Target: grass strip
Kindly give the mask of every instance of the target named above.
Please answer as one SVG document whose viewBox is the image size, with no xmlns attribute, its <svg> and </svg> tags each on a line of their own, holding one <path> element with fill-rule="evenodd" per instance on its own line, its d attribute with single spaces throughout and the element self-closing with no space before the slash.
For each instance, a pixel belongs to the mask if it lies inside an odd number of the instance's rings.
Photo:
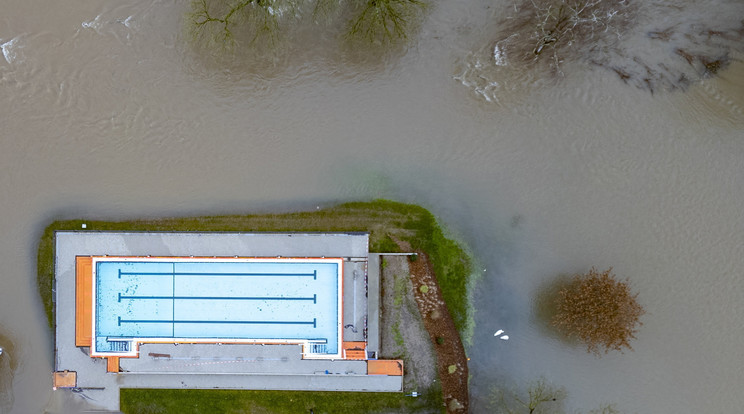
<svg viewBox="0 0 744 414">
<path fill-rule="evenodd" d="M 441 390 L 434 389 L 417 398 L 406 397 L 403 393 L 328 392 L 286 391 L 203 390 L 130 389 L 129 389 L 121 389 L 121 412 L 131 414 L 153 414 L 170 413 L 189 414 L 212 413 L 309 413 L 311 409 L 315 414 L 328 413 L 353 413 L 404 412 L 409 413 L 438 411 L 441 407 Z M 436 406 L 430 403 L 434 401 L 440 401 Z"/>
</svg>

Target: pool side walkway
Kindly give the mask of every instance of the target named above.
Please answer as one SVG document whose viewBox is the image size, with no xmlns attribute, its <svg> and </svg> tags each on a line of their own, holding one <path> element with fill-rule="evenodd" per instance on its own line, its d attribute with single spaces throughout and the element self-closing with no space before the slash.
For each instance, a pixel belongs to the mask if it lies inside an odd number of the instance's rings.
<svg viewBox="0 0 744 414">
<path fill-rule="evenodd" d="M 117 363 L 121 372 L 107 372 L 107 359 L 89 357 L 89 348 L 75 346 L 75 297 L 76 256 L 134 256 L 277 257 L 344 257 L 344 341 L 362 341 L 367 332 L 367 356 L 372 360 L 379 351 L 379 257 L 368 253 L 368 235 L 364 233 L 215 233 L 66 231 L 56 233 L 55 280 L 56 335 L 55 346 L 55 371 L 76 372 L 76 389 L 60 388 L 55 392 L 71 392 L 86 400 L 102 411 L 119 411 L 119 388 L 298 390 L 398 392 L 402 389 L 402 375 L 387 375 L 383 367 L 376 371 L 384 375 L 368 375 L 367 360 L 303 360 L 300 345 L 244 345 L 144 344 L 140 346 L 139 358 L 120 358 Z M 59 379 L 70 380 L 63 373 Z"/>
</svg>

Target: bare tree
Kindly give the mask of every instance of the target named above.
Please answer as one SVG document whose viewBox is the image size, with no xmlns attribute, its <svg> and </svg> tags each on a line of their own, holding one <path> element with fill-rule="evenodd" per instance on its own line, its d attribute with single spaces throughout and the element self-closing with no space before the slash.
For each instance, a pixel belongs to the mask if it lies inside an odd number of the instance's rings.
<svg viewBox="0 0 744 414">
<path fill-rule="evenodd" d="M 638 318 L 646 312 L 637 301 L 638 294 L 632 294 L 628 280 L 618 281 L 610 268 L 602 273 L 593 268 L 588 273 L 575 275 L 572 281 L 558 292 L 556 303 L 556 313 L 552 320 L 552 325 L 568 336 L 577 338 L 586 344 L 588 351 L 599 355 L 603 350 L 605 354 L 611 350 L 621 351 L 625 348 L 631 349 L 630 340 L 635 338 L 638 326 L 643 325 Z"/>
<path fill-rule="evenodd" d="M 554 413 L 561 412 L 561 405 L 566 396 L 565 390 L 551 385 L 543 377 L 527 385 L 526 393 L 509 392 L 499 388 L 495 388 L 491 391 L 490 400 L 491 407 L 495 412 L 509 414 L 527 413 L 531 414 Z"/>
<path fill-rule="evenodd" d="M 427 0 L 355 0 L 348 2 L 336 0 L 192 0 L 191 11 L 188 16 L 189 28 L 193 38 L 198 44 L 212 48 L 230 46 L 234 46 L 238 31 L 252 43 L 259 40 L 271 43 L 276 40 L 281 33 L 283 24 L 297 22 L 305 16 L 311 16 L 314 22 L 319 22 L 324 15 L 340 14 L 353 16 L 348 21 L 347 36 L 352 39 L 358 39 L 377 44 L 387 44 L 406 39 L 412 33 L 427 7 Z"/>
<path fill-rule="evenodd" d="M 582 47 L 587 44 L 595 41 L 602 35 L 618 35 L 618 26 L 613 26 L 614 22 L 622 17 L 627 12 L 625 2 L 602 0 L 573 0 L 547 1 L 529 0 L 534 8 L 536 25 L 533 37 L 535 44 L 532 53 L 536 59 L 548 50 L 555 65 L 559 64 L 561 58 L 559 53 L 561 49 L 573 46 Z"/>
<path fill-rule="evenodd" d="M 588 48 L 593 48 L 599 45 L 613 43 L 631 26 L 636 8 L 631 6 L 627 1 L 607 0 L 526 0 L 514 7 L 515 12 L 501 23 L 509 36 L 496 44 L 494 53 L 510 56 L 518 61 L 535 63 L 545 61 L 556 71 L 560 71 L 560 64 L 566 59 L 582 56 Z M 493 56 L 498 60 L 499 56 Z"/>
<path fill-rule="evenodd" d="M 398 39 L 406 39 L 412 23 L 416 21 L 419 13 L 427 7 L 427 3 L 421 0 L 368 0 L 360 12 L 352 21 L 348 35 L 355 36 L 374 42 L 388 43 Z"/>
<path fill-rule="evenodd" d="M 496 38 L 491 48 L 494 66 L 499 67 L 515 64 L 520 67 L 531 66 L 533 70 L 548 67 L 555 74 L 562 74 L 563 67 L 570 61 L 583 62 L 612 71 L 624 82 L 649 91 L 683 89 L 696 81 L 714 76 L 728 66 L 744 48 L 744 21 L 741 17 L 744 12 L 744 2 L 730 2 L 711 8 L 704 3 L 688 2 L 684 4 L 665 1 L 611 0 L 516 0 L 513 10 L 499 21 L 501 35 Z M 657 19 L 646 19 L 646 15 L 658 15 Z"/>
<path fill-rule="evenodd" d="M 561 414 L 565 413 L 564 407 L 564 401 L 567 396 L 565 389 L 554 386 L 541 377 L 538 380 L 530 382 L 527 386 L 525 391 L 520 392 L 512 391 L 507 391 L 498 387 L 494 387 L 491 391 L 489 398 L 489 407 L 494 413 L 507 414 Z M 605 404 L 596 409 L 588 411 L 588 414 L 618 414 L 619 412 L 613 404 Z M 579 414 L 580 410 L 575 412 Z"/>
<path fill-rule="evenodd" d="M 224 0 L 192 0 L 192 12 L 188 16 L 192 36 L 199 44 L 211 47 L 229 47 L 234 46 L 236 32 L 240 29 L 241 32 L 248 32 L 252 43 L 261 37 L 269 42 L 274 41 L 278 32 L 281 17 L 288 14 L 298 6 L 297 0 L 240 0 L 236 1 Z"/>
</svg>

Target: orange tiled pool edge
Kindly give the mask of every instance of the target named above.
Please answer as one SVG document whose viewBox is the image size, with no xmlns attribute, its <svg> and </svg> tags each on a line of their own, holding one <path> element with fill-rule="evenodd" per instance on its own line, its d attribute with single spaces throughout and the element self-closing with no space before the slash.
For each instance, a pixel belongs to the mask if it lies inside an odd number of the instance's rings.
<svg viewBox="0 0 744 414">
<path fill-rule="evenodd" d="M 92 338 L 92 272 L 92 257 L 88 256 L 76 256 L 76 291 L 75 338 L 76 346 L 81 347 L 87 347 L 91 346 Z"/>
</svg>

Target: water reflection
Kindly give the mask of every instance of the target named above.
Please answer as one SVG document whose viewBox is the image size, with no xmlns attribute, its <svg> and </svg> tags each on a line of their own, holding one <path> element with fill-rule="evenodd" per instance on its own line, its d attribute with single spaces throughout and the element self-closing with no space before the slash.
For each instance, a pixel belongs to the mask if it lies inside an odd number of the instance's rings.
<svg viewBox="0 0 744 414">
<path fill-rule="evenodd" d="M 682 116 L 691 116 L 697 119 L 718 119 L 730 127 L 740 128 L 744 123 L 744 53 L 733 56 L 737 61 L 733 63 L 714 78 L 704 80 L 688 90 L 684 99 L 684 107 L 688 109 Z"/>
<path fill-rule="evenodd" d="M 575 338 L 569 338 L 562 334 L 552 326 L 551 322 L 557 311 L 557 305 L 556 300 L 558 292 L 569 285 L 572 279 L 572 275 L 566 274 L 561 274 L 555 277 L 549 277 L 542 281 L 536 290 L 530 303 L 532 308 L 531 317 L 531 324 L 539 330 L 541 334 L 554 340 L 562 341 L 572 346 L 579 346 L 579 341 Z"/>
<path fill-rule="evenodd" d="M 651 92 L 664 90 L 687 89 L 690 85 L 715 76 L 731 64 L 733 54 L 744 50 L 744 21 L 740 20 L 744 12 L 744 2 L 718 2 L 715 6 L 691 2 L 678 1 L 674 2 L 651 2 L 644 4 L 641 10 L 644 17 L 639 19 L 633 32 L 602 56 L 591 57 L 590 62 L 615 72 L 624 81 L 632 85 Z"/>
<path fill-rule="evenodd" d="M 77 414 L 87 412 L 94 412 L 101 409 L 95 403 L 91 403 L 82 396 L 80 392 L 74 392 L 74 390 L 61 389 L 52 393 L 48 402 L 45 408 L 45 412 L 57 414 Z"/>
</svg>

